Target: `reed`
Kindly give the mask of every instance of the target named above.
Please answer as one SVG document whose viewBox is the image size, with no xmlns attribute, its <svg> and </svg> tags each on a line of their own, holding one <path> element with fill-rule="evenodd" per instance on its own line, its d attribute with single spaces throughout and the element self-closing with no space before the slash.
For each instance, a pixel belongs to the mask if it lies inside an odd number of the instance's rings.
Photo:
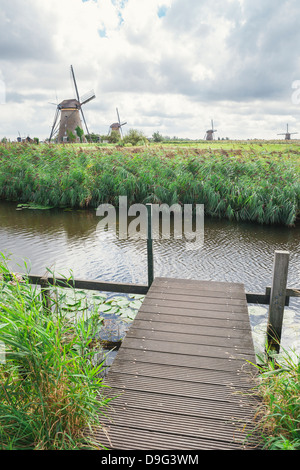
<svg viewBox="0 0 300 470">
<path fill-rule="evenodd" d="M 30 286 L 25 277 L 14 276 L 12 281 L 8 281 L 9 270 L 3 255 L 0 264 L 0 343 L 5 346 L 5 360 L 0 363 L 0 450 L 50 450 L 96 448 L 87 432 L 94 426 L 99 426 L 99 418 L 106 410 L 109 402 L 101 391 L 104 387 L 101 376 L 102 363 L 95 363 L 92 345 L 95 329 L 95 317 L 84 318 L 82 304 L 76 300 L 63 303 L 57 290 L 53 309 L 47 310 L 37 287 Z"/>
<path fill-rule="evenodd" d="M 258 394 L 261 399 L 261 404 L 257 411 L 257 416 L 258 424 L 257 429 L 261 435 L 262 441 L 266 450 L 300 450 L 300 430 L 299 426 L 300 420 L 300 363 L 299 358 L 290 352 L 284 351 L 280 357 L 276 357 L 258 366 L 259 370 L 259 384 L 257 388 Z"/>
<path fill-rule="evenodd" d="M 128 196 L 128 204 L 150 202 L 155 203 L 204 204 L 206 215 L 214 217 L 265 224 L 294 225 L 299 218 L 300 208 L 300 161 L 298 147 L 278 145 L 279 150 L 268 151 L 268 147 L 250 146 L 231 149 L 226 148 L 204 149 L 177 146 L 175 150 L 160 146 L 121 149 L 98 147 L 12 145 L 2 144 L 0 148 L 0 198 L 12 201 L 58 207 L 90 207 L 95 208 L 103 202 L 117 205 L 119 196 Z"/>
</svg>

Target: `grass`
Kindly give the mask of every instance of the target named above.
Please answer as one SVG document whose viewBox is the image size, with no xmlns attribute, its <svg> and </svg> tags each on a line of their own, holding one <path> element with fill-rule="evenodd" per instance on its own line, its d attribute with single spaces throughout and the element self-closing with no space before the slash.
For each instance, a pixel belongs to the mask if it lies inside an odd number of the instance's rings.
<svg viewBox="0 0 300 470">
<path fill-rule="evenodd" d="M 261 405 L 258 409 L 257 413 L 258 425 L 257 427 L 260 432 L 261 437 L 265 450 L 300 450 L 300 359 L 285 351 L 284 353 L 268 361 L 262 365 L 258 366 L 260 372 L 259 377 L 258 393 L 261 399 Z"/>
<path fill-rule="evenodd" d="M 99 425 L 99 416 L 105 413 L 109 404 L 103 393 L 103 379 L 101 378 L 102 362 L 95 362 L 95 333 L 102 319 L 93 312 L 87 316 L 81 302 L 75 299 L 62 302 L 58 292 L 52 311 L 45 308 L 40 291 L 35 287 L 29 285 L 26 279 L 14 276 L 12 281 L 8 281 L 9 271 L 3 254 L 0 264 L 0 344 L 5 345 L 5 360 L 0 358 L 0 450 L 50 450 L 99 448 L 102 444 L 95 445 L 88 436 L 87 430 Z"/>
<path fill-rule="evenodd" d="M 210 144 L 186 145 L 153 145 L 142 147 L 121 148 L 97 146 L 32 145 L 6 144 L 0 145 L 0 198 L 38 207 L 87 207 L 96 208 L 102 203 L 109 203 L 118 206 L 119 196 L 127 196 L 129 204 L 150 202 L 160 204 L 204 204 L 205 214 L 209 216 L 265 224 L 278 224 L 292 226 L 299 220 L 300 208 L 300 150 L 299 143 L 266 143 L 250 142 L 240 143 L 216 141 Z"/>
</svg>

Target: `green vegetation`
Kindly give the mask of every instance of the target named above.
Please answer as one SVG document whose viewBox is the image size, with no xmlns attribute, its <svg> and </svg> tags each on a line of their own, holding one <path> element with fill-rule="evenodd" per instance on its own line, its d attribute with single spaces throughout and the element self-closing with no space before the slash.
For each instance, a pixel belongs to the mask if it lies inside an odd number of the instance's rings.
<svg viewBox="0 0 300 470">
<path fill-rule="evenodd" d="M 78 126 L 75 129 L 76 133 L 80 140 L 81 143 L 83 141 L 83 137 L 84 133 L 83 129 Z"/>
<path fill-rule="evenodd" d="M 171 146 L 167 145 L 153 144 L 141 147 L 117 147 L 92 144 L 37 146 L 32 145 L 6 144 L 0 145 L 0 198 L 7 200 L 44 206 L 65 207 L 97 207 L 102 203 L 111 203 L 118 206 L 119 196 L 127 196 L 129 204 L 147 202 L 173 204 L 204 204 L 206 215 L 240 221 L 247 221 L 265 224 L 280 224 L 291 226 L 296 223 L 300 210 L 300 147 L 295 143 L 284 144 L 279 142 L 262 144 L 250 142 L 238 143 L 216 141 L 209 144 Z"/>
<path fill-rule="evenodd" d="M 102 379 L 98 377 L 103 364 L 93 364 L 94 351 L 92 345 L 96 324 L 94 314 L 86 319 L 80 310 L 79 305 L 63 309 L 58 301 L 54 313 L 45 310 L 40 292 L 16 276 L 9 283 L 5 278 L 8 270 L 4 259 L 0 265 L 0 310 L 1 314 L 0 341 L 5 347 L 5 363 L 0 365 L 0 449 L 7 450 L 33 449 L 38 450 L 91 448 L 92 444 L 82 433 L 89 427 L 98 425 L 99 415 L 109 401 L 99 394 L 102 386 Z M 70 313 L 78 315 L 76 321 L 71 320 Z"/>
<path fill-rule="evenodd" d="M 274 358 L 263 365 L 259 366 L 259 379 L 258 392 L 262 402 L 257 414 L 259 423 L 258 427 L 266 450 L 300 450 L 300 357 L 295 359 L 292 355 L 285 352 L 281 358 Z"/>
<path fill-rule="evenodd" d="M 26 276 L 15 275 L 11 278 L 5 257 L 1 254 L 0 265 L 0 450 L 49 450 L 99 448 L 93 441 L 87 431 L 99 425 L 99 416 L 106 413 L 109 401 L 103 394 L 103 372 L 105 355 L 98 335 L 103 329 L 103 312 L 112 311 L 126 320 L 133 318 L 141 302 L 141 296 L 132 300 L 123 298 L 106 300 L 106 294 L 92 293 L 89 298 L 86 291 L 77 291 L 71 288 L 60 288 L 51 286 L 51 297 L 47 288 L 41 292 L 39 287 L 30 285 Z M 66 285 L 72 279 L 66 279 Z"/>
</svg>

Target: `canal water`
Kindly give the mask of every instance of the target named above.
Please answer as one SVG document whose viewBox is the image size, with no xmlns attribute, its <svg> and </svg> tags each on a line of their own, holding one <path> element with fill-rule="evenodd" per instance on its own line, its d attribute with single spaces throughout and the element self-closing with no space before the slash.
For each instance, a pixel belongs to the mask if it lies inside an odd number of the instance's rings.
<svg viewBox="0 0 300 470">
<path fill-rule="evenodd" d="M 74 277 L 85 279 L 134 283 L 147 283 L 147 249 L 145 240 L 138 239 L 120 240 L 114 230 L 100 231 L 97 227 L 100 220 L 95 210 L 43 210 L 19 209 L 15 203 L 0 202 L 0 251 L 6 255 L 11 254 L 10 267 L 17 272 L 25 271 L 24 260 L 32 274 L 45 274 L 47 267 L 55 271 L 56 275 L 68 275 L 72 269 Z M 271 285 L 274 254 L 274 250 L 288 250 L 290 254 L 288 281 L 288 287 L 300 288 L 300 226 L 293 228 L 256 225 L 209 218 L 205 218 L 204 227 L 204 243 L 196 250 L 186 250 L 186 240 L 170 238 L 154 240 L 154 271 L 156 276 L 235 282 L 244 283 L 246 292 L 264 293 L 265 287 Z M 300 351 L 300 298 L 294 298 L 286 308 L 282 342 L 282 347 Z M 267 306 L 258 306 L 248 305 L 255 347 L 263 346 L 267 317 Z"/>
</svg>

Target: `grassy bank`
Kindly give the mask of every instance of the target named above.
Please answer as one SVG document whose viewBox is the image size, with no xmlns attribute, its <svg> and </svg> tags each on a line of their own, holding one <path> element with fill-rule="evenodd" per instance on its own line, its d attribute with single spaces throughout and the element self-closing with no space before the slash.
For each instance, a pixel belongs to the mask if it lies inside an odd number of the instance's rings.
<svg viewBox="0 0 300 470">
<path fill-rule="evenodd" d="M 265 364 L 259 367 L 259 378 L 258 393 L 261 398 L 261 406 L 257 409 L 258 426 L 261 436 L 261 440 L 266 450 L 300 450 L 300 357 L 296 357 L 285 350 L 280 359 L 276 357 Z"/>
<path fill-rule="evenodd" d="M 84 431 L 93 426 L 99 426 L 99 416 L 107 409 L 108 401 L 101 392 L 103 385 L 101 375 L 102 362 L 95 363 L 95 351 L 92 346 L 95 330 L 101 319 L 99 315 L 86 317 L 83 312 L 82 303 L 76 301 L 65 303 L 56 291 L 56 305 L 52 312 L 46 309 L 39 291 L 25 280 L 15 276 L 12 281 L 8 281 L 8 270 L 5 259 L 1 256 L 0 265 L 0 345 L 2 349 L 0 353 L 0 450 L 52 450 L 94 448 L 92 441 L 84 435 Z"/>
<path fill-rule="evenodd" d="M 0 146 L 0 198 L 8 200 L 54 207 L 97 207 L 101 203 L 111 203 L 117 206 L 119 196 L 128 196 L 128 204 L 147 202 L 173 204 L 204 204 L 206 214 L 210 216 L 268 224 L 281 224 L 290 226 L 295 224 L 300 212 L 300 149 L 298 144 L 243 144 L 223 142 L 210 145 L 189 146 L 170 146 L 152 145 L 141 148 L 121 148 L 86 146 L 40 146 L 10 144 Z"/>
</svg>

